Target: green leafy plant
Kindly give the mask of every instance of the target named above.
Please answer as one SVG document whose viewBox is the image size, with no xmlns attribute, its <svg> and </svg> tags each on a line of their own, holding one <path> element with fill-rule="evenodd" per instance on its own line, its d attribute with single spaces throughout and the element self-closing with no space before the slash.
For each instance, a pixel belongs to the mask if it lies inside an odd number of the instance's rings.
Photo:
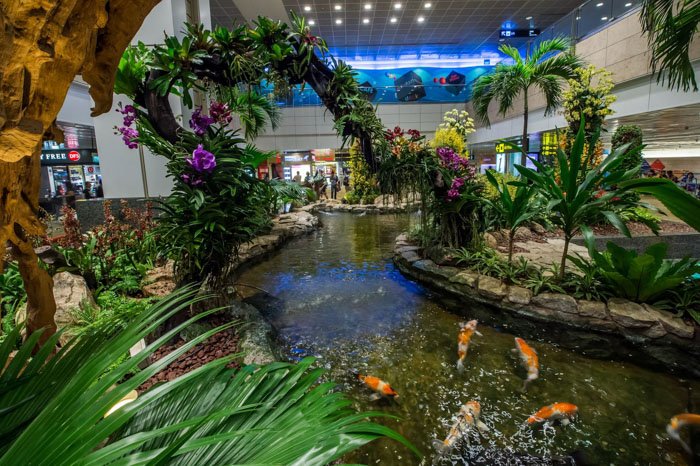
<svg viewBox="0 0 700 466">
<path fill-rule="evenodd" d="M 564 81 L 575 77 L 575 70 L 583 65 L 581 59 L 571 52 L 569 39 L 556 38 L 551 40 L 543 40 L 534 49 L 528 50 L 524 58 L 516 47 L 506 44 L 499 46 L 499 51 L 513 60 L 513 63 L 499 62 L 493 72 L 479 77 L 473 84 L 473 101 L 477 118 L 487 125 L 490 123 L 488 114 L 491 101 L 497 101 L 500 114 L 504 115 L 513 108 L 517 97 L 521 95 L 523 99 L 524 120 L 522 138 L 523 154 L 521 164 L 525 165 L 529 145 L 528 140 L 528 118 L 529 114 L 528 91 L 532 88 L 537 88 L 543 92 L 546 104 L 545 114 L 552 114 L 561 102 L 563 91 L 562 85 Z"/>
<path fill-rule="evenodd" d="M 596 263 L 578 254 L 575 256 L 569 256 L 568 260 L 576 266 L 578 273 L 568 273 L 562 283 L 562 287 L 577 299 L 604 301 L 615 293 L 607 286 L 603 277 L 601 271 Z"/>
<path fill-rule="evenodd" d="M 0 276 L 0 313 L 2 321 L 2 334 L 8 334 L 15 329 L 15 316 L 17 309 L 26 302 L 27 297 L 22 279 L 16 262 L 6 262 L 4 271 Z"/>
<path fill-rule="evenodd" d="M 349 408 L 350 402 L 329 383 L 317 383 L 323 371 L 310 368 L 313 359 L 306 359 L 298 364 L 276 363 L 262 367 L 248 366 L 238 370 L 225 367 L 237 354 L 218 359 L 174 380 L 159 384 L 107 416 L 108 411 L 130 392 L 196 345 L 232 324 L 207 331 L 138 372 L 134 369 L 183 328 L 214 311 L 201 314 L 168 332 L 132 357 L 113 362 L 171 317 L 192 305 L 193 291 L 185 290 L 166 298 L 142 313 L 121 331 L 108 336 L 86 333 L 74 339 L 53 354 L 59 335 L 53 335 L 35 355 L 31 353 L 42 332 L 33 333 L 22 348 L 10 359 L 11 345 L 7 340 L 0 345 L 0 428 L 3 433 L 0 443 L 0 464 L 47 464 L 56 465 L 125 463 L 136 464 L 329 464 L 344 454 L 380 437 L 389 437 L 413 448 L 405 439 L 390 429 L 367 421 L 378 413 L 356 413 Z M 42 454 L 37 456 L 38 444 Z"/>
<path fill-rule="evenodd" d="M 603 279 L 617 296 L 641 303 L 650 303 L 659 298 L 665 293 L 677 289 L 695 273 L 700 273 L 700 267 L 695 260 L 688 257 L 677 261 L 666 259 L 668 243 L 660 242 L 650 246 L 640 255 L 634 250 L 627 250 L 608 241 L 606 252 L 598 252 L 595 248 L 592 236 L 588 234 L 586 240 L 590 257 L 599 270 Z"/>
<path fill-rule="evenodd" d="M 516 230 L 525 223 L 531 221 L 538 213 L 537 204 L 533 202 L 533 198 L 538 192 L 535 185 L 525 182 L 515 181 L 508 183 L 516 189 L 512 194 L 507 183 L 498 180 L 491 172 L 491 170 L 487 170 L 485 174 L 490 184 L 496 189 L 498 196 L 496 201 L 486 200 L 494 210 L 501 222 L 507 229 L 509 234 L 508 245 L 508 262 L 512 262 L 513 250 L 515 235 Z"/>
<path fill-rule="evenodd" d="M 636 125 L 621 125 L 616 129 L 611 141 L 613 151 L 622 146 L 626 146 L 632 149 L 643 147 L 643 133 L 641 128 Z M 631 169 L 641 167 L 643 160 L 641 150 L 632 150 L 625 154 L 625 160 L 622 164 L 622 168 Z"/>
<path fill-rule="evenodd" d="M 515 165 L 523 177 L 534 184 L 541 196 L 548 200 L 548 209 L 553 223 L 563 230 L 564 238 L 564 247 L 560 267 L 560 279 L 564 278 L 569 245 L 574 235 L 588 229 L 588 225 L 602 217 L 624 234 L 630 236 L 629 230 L 619 215 L 620 205 L 625 201 L 622 197 L 622 190 L 613 188 L 633 178 L 636 170 L 624 170 L 621 166 L 627 146 L 623 146 L 606 158 L 600 165 L 593 167 L 588 165 L 598 138 L 598 133 L 586 144 L 585 121 L 584 117 L 576 138 L 568 154 L 559 147 L 557 155 L 558 174 L 552 167 L 548 167 L 537 161 L 533 160 L 538 171 L 519 165 Z M 586 145 L 590 148 L 587 154 L 584 149 Z M 635 204 L 625 204 L 631 206 Z"/>
</svg>

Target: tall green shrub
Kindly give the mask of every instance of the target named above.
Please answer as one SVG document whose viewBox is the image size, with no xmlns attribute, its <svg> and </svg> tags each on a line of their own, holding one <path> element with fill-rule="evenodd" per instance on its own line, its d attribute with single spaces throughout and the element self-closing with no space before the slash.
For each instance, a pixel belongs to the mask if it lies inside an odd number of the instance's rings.
<svg viewBox="0 0 700 466">
<path fill-rule="evenodd" d="M 643 143 L 643 133 L 640 127 L 636 125 L 621 125 L 615 132 L 612 138 L 612 148 L 613 152 L 617 150 L 621 147 L 627 145 L 623 158 L 623 162 L 621 164 L 621 168 L 628 170 L 641 166 L 643 159 L 641 151 L 636 149 L 640 148 Z"/>
</svg>

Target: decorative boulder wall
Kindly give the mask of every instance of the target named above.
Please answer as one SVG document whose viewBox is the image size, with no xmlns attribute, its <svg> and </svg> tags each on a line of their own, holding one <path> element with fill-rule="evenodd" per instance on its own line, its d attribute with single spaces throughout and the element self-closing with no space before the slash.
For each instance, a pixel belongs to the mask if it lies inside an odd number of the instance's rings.
<svg viewBox="0 0 700 466">
<path fill-rule="evenodd" d="M 504 328 L 510 333 L 552 342 L 591 357 L 606 359 L 629 360 L 641 365 L 682 375 L 700 377 L 700 332 L 697 325 L 690 324 L 668 312 L 662 311 L 646 304 L 640 304 L 618 298 L 610 299 L 608 303 L 575 299 L 569 295 L 556 293 L 543 293 L 533 296 L 530 290 L 518 286 L 508 285 L 499 279 L 487 276 L 462 268 L 438 265 L 431 260 L 424 258 L 420 247 L 412 244 L 404 233 L 396 239 L 394 262 L 402 273 L 440 293 L 446 306 L 465 317 L 476 318 L 492 326 Z"/>
</svg>

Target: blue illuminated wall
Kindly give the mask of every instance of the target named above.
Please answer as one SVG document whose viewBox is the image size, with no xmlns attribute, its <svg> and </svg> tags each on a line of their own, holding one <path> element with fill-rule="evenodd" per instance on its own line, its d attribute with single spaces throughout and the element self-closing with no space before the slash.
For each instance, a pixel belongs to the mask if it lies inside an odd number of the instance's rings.
<svg viewBox="0 0 700 466">
<path fill-rule="evenodd" d="M 476 66 L 457 68 L 401 68 L 390 70 L 369 70 L 355 69 L 356 79 L 362 90 L 373 103 L 392 103 L 415 102 L 431 103 L 440 102 L 464 102 L 470 99 L 473 82 L 480 76 L 491 70 L 492 66 Z M 298 85 L 289 98 L 279 100 L 278 103 L 283 106 L 321 105 L 320 100 L 313 90 L 307 85 L 303 92 Z"/>
</svg>

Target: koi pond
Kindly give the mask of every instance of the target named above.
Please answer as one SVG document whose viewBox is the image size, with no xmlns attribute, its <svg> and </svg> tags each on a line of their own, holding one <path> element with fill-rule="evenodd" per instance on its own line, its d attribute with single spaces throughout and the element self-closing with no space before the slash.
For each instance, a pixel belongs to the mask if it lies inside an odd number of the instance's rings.
<svg viewBox="0 0 700 466">
<path fill-rule="evenodd" d="M 469 304 L 451 303 L 449 312 L 440 297 L 403 277 L 391 263 L 395 237 L 417 221 L 409 216 L 360 216 L 349 214 L 320 214 L 323 227 L 311 235 L 293 241 L 269 259 L 244 271 L 237 281 L 267 290 L 272 296 L 251 298 L 278 331 L 286 355 L 291 361 L 312 355 L 360 410 L 379 410 L 398 417 L 376 419 L 403 434 L 425 454 L 422 461 L 396 442 L 377 441 L 343 460 L 352 463 L 403 465 L 422 464 L 550 464 L 634 465 L 685 464 L 689 461 L 678 444 L 668 439 L 664 428 L 672 415 L 688 410 L 690 393 L 700 391 L 700 383 L 640 368 L 631 364 L 590 359 L 546 341 L 546 336 L 519 335 L 511 325 L 477 327 L 483 336 L 473 336 L 462 374 L 456 370 L 458 324 L 474 317 Z M 431 442 L 445 438 L 461 406 L 473 399 L 481 403 L 481 420 L 489 429 L 479 435 L 475 429 L 447 456 L 438 457 Z M 556 401 L 577 404 L 580 414 L 572 424 L 534 429 L 524 423 L 528 417 L 539 409 Z M 521 390 L 526 373 L 513 349 L 515 336 L 523 336 L 539 355 L 540 374 L 524 394 Z M 357 381 L 356 372 L 376 376 L 389 383 L 400 395 L 397 401 L 371 399 L 372 392 Z"/>
</svg>

